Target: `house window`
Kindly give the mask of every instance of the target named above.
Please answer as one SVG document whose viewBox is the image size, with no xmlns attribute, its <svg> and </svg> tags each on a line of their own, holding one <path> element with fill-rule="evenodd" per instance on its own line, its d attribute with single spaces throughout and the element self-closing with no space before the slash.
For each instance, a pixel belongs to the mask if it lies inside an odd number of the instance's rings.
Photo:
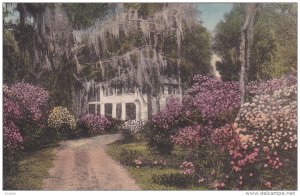
<svg viewBox="0 0 300 196">
<path fill-rule="evenodd" d="M 163 94 L 164 94 L 164 86 L 161 86 L 160 89 L 160 93 Z"/>
<path fill-rule="evenodd" d="M 126 94 L 131 94 L 135 93 L 135 87 L 134 86 L 130 86 L 124 89 L 124 90 Z"/>
<path fill-rule="evenodd" d="M 116 93 L 117 95 L 121 95 L 122 93 L 122 88 L 121 87 L 117 87 L 116 89 Z"/>
<path fill-rule="evenodd" d="M 104 96 L 108 96 L 108 89 L 105 87 L 103 87 L 103 92 Z"/>
<path fill-rule="evenodd" d="M 126 103 L 126 120 L 135 120 L 136 118 L 136 105 L 133 103 Z"/>
<path fill-rule="evenodd" d="M 172 86 L 168 86 L 168 94 L 173 94 L 173 87 Z"/>
<path fill-rule="evenodd" d="M 109 87 L 108 90 L 108 96 L 114 95 L 113 94 L 113 88 Z"/>
<path fill-rule="evenodd" d="M 99 114 L 100 114 L 101 108 L 100 104 L 96 104 L 96 113 Z"/>
<path fill-rule="evenodd" d="M 91 114 L 95 114 L 95 104 L 89 104 L 88 107 L 89 105 L 88 109 L 88 113 Z"/>
<path fill-rule="evenodd" d="M 96 95 L 96 100 L 99 100 L 100 98 L 100 88 L 98 87 L 96 87 L 96 93 L 95 91 Z"/>
<path fill-rule="evenodd" d="M 119 102 L 119 104 L 116 104 L 116 117 L 117 119 L 121 119 L 122 113 L 122 106 Z"/>
<path fill-rule="evenodd" d="M 108 103 L 104 105 L 105 109 L 105 115 L 108 116 L 112 116 L 112 104 L 110 103 Z"/>
<path fill-rule="evenodd" d="M 168 94 L 168 86 L 166 85 L 163 86 L 164 92 L 164 94 Z"/>
</svg>

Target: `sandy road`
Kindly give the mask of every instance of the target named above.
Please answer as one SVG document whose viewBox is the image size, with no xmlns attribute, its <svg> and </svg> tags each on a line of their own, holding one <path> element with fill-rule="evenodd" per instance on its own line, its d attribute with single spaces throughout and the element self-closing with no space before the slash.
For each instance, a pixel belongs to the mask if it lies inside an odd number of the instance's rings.
<svg viewBox="0 0 300 196">
<path fill-rule="evenodd" d="M 44 180 L 43 190 L 47 190 L 140 190 L 140 188 L 136 185 L 134 180 L 130 178 L 126 170 L 118 163 L 106 154 L 105 149 L 106 144 L 108 144 L 120 138 L 120 134 L 115 134 L 113 135 L 103 135 L 95 137 L 75 140 L 65 141 L 56 149 L 56 156 L 54 162 L 54 166 L 49 170 L 50 176 Z"/>
</svg>

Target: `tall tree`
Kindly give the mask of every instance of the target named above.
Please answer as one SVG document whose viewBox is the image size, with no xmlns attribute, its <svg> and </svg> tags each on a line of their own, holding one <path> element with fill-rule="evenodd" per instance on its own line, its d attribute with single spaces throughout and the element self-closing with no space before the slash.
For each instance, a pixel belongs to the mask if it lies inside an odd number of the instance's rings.
<svg viewBox="0 0 300 196">
<path fill-rule="evenodd" d="M 240 55 L 239 59 L 241 64 L 240 83 L 241 89 L 241 104 L 245 103 L 246 95 L 246 87 L 248 80 L 248 71 L 250 66 L 251 50 L 253 42 L 254 32 L 254 21 L 255 15 L 258 5 L 259 4 L 254 4 L 250 3 L 252 4 L 247 4 L 245 5 L 244 18 L 244 23 L 241 30 L 241 40 L 240 51 Z"/>
<path fill-rule="evenodd" d="M 234 4 L 232 10 L 228 13 L 224 14 L 224 19 L 222 20 L 216 25 L 214 38 L 213 49 L 222 58 L 222 62 L 217 64 L 217 69 L 220 73 L 224 81 L 238 80 L 238 73 L 240 72 L 239 53 L 240 55 L 241 22 L 242 24 L 241 14 L 242 10 L 240 4 Z"/>
<path fill-rule="evenodd" d="M 149 96 L 154 97 L 159 93 L 159 81 L 157 77 L 161 74 L 165 74 L 169 77 L 175 77 L 179 73 L 182 80 L 186 81 L 194 73 L 209 73 L 210 39 L 206 29 L 198 22 L 193 5 L 189 4 L 87 4 L 44 4 L 40 3 L 36 4 L 18 3 L 18 10 L 20 14 L 20 20 L 12 34 L 15 39 L 20 56 L 20 71 L 12 70 L 20 73 L 20 79 L 29 82 L 43 84 L 50 91 L 53 104 L 67 106 L 78 114 L 85 112 L 87 108 L 87 103 L 93 81 L 111 81 L 114 86 L 121 83 L 112 78 L 116 77 L 125 82 L 120 84 L 139 85 Z M 5 40 L 8 51 L 12 51 L 9 45 L 9 33 Z M 5 70 L 10 70 L 9 65 L 5 65 Z"/>
<path fill-rule="evenodd" d="M 107 4 L 95 4 L 91 5 L 87 4 L 35 3 L 17 3 L 16 7 L 20 17 L 18 22 L 13 25 L 14 29 L 5 30 L 5 38 L 4 42 L 5 50 L 5 63 L 4 68 L 5 82 L 14 82 L 22 80 L 28 82 L 41 84 L 47 88 L 51 95 L 51 103 L 54 105 L 62 105 L 74 110 L 73 112 L 79 114 L 86 109 L 78 106 L 83 100 L 76 100 L 77 95 L 82 91 L 82 84 L 77 82 L 72 75 L 78 71 L 77 48 L 74 41 L 73 32 L 73 28 L 79 28 L 89 26 L 93 21 L 102 17 L 107 13 L 106 10 L 111 8 L 106 7 Z M 16 51 L 19 57 L 12 58 L 10 57 Z M 17 46 L 13 52 L 12 47 L 15 42 Z M 82 12 L 89 16 L 83 17 Z M 92 10 L 94 14 L 87 14 Z M 13 72 L 15 77 L 10 77 Z M 19 58 L 18 65 L 15 64 Z"/>
<path fill-rule="evenodd" d="M 251 66 L 248 71 L 248 80 L 266 79 L 270 79 L 275 77 L 279 77 L 296 69 L 297 61 L 297 43 L 297 4 L 293 3 L 262 3 L 264 4 L 259 4 L 254 21 L 254 36 L 251 50 L 254 58 L 250 58 Z M 239 16 L 243 10 L 241 4 L 234 4 L 233 8 L 229 13 L 224 15 L 224 20 L 218 23 L 215 29 L 214 43 L 213 47 L 217 54 L 222 57 L 222 63 L 217 64 L 217 68 L 220 72 L 223 80 L 238 80 L 241 68 L 238 59 L 241 39 L 242 17 Z"/>
<path fill-rule="evenodd" d="M 147 6 L 139 4 L 134 4 L 129 6 L 127 5 L 119 7 L 119 12 L 106 20 L 97 22 L 94 27 L 89 29 L 78 31 L 75 34 L 79 42 L 86 42 L 98 58 L 96 62 L 87 64 L 93 65 L 104 74 L 101 78 L 108 81 L 116 82 L 116 79 L 121 80 L 120 84 L 126 84 L 125 80 L 130 80 L 142 89 L 147 94 L 148 100 L 148 116 L 151 117 L 151 109 L 152 97 L 159 99 L 161 73 L 167 68 L 170 76 L 178 80 L 179 90 L 181 86 L 182 53 L 184 44 L 184 40 L 191 31 L 200 25 L 195 14 L 195 7 L 190 4 L 150 4 L 149 7 L 156 7 L 155 11 Z M 113 75 L 108 75 L 109 70 L 115 70 Z M 199 28 L 197 31 L 203 33 L 203 29 Z M 201 39 L 202 34 L 198 39 L 203 41 L 208 39 Z M 187 39 L 185 44 L 192 44 Z M 119 46 L 117 51 L 114 50 L 115 46 Z M 133 40 L 128 42 L 133 36 Z"/>
</svg>

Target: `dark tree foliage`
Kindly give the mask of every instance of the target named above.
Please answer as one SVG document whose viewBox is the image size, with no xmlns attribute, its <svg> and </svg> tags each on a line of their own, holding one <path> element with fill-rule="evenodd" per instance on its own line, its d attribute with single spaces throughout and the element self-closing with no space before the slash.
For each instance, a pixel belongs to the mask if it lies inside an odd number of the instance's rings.
<svg viewBox="0 0 300 196">
<path fill-rule="evenodd" d="M 217 63 L 217 69 L 220 73 L 224 81 L 235 80 L 239 80 L 238 74 L 240 70 L 240 67 L 238 59 L 239 55 L 240 40 L 241 28 L 241 7 L 235 4 L 231 12 L 224 15 L 224 20 L 218 23 L 215 29 L 214 45 L 213 46 L 214 50 L 222 57 L 222 63 Z"/>
<path fill-rule="evenodd" d="M 3 74 L 3 82 L 9 84 L 20 80 L 20 71 L 21 73 L 19 60 L 20 58 L 20 54 L 18 46 L 14 36 L 12 32 L 4 29 L 3 34 Z"/>
<path fill-rule="evenodd" d="M 105 17 L 106 13 L 107 15 L 109 11 L 114 10 L 115 4 L 101 3 L 67 3 L 63 4 L 66 10 L 69 19 L 72 24 L 73 29 L 82 29 L 87 28 L 93 25 L 96 20 Z"/>
<path fill-rule="evenodd" d="M 297 10 L 297 5 L 292 3 L 274 3 L 270 4 L 260 4 L 256 12 L 256 15 L 254 23 L 254 35 L 253 44 L 251 50 L 253 58 L 250 59 L 251 63 L 248 72 L 249 81 L 259 79 L 268 79 L 281 76 L 289 72 L 296 70 L 297 60 Z M 242 26 L 241 15 L 244 10 L 239 4 L 235 4 L 230 12 L 224 15 L 224 20 L 218 23 L 215 29 L 215 32 L 213 48 L 222 58 L 222 63 L 217 64 L 217 68 L 221 74 L 223 80 L 238 80 L 240 71 L 240 62 L 238 61 L 240 41 L 241 29 Z"/>
</svg>

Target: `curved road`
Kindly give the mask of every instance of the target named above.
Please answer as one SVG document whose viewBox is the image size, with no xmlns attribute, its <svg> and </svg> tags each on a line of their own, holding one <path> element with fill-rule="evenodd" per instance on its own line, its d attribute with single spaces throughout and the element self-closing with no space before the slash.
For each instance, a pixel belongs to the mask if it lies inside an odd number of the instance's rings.
<svg viewBox="0 0 300 196">
<path fill-rule="evenodd" d="M 56 149 L 56 156 L 54 161 L 54 165 L 49 171 L 50 176 L 44 180 L 43 190 L 47 190 L 140 190 L 140 188 L 136 185 L 134 180 L 130 178 L 126 170 L 118 163 L 108 156 L 105 150 L 105 145 L 113 142 L 120 138 L 120 134 L 116 134 L 112 135 L 103 135 L 91 138 L 65 141 Z"/>
</svg>

